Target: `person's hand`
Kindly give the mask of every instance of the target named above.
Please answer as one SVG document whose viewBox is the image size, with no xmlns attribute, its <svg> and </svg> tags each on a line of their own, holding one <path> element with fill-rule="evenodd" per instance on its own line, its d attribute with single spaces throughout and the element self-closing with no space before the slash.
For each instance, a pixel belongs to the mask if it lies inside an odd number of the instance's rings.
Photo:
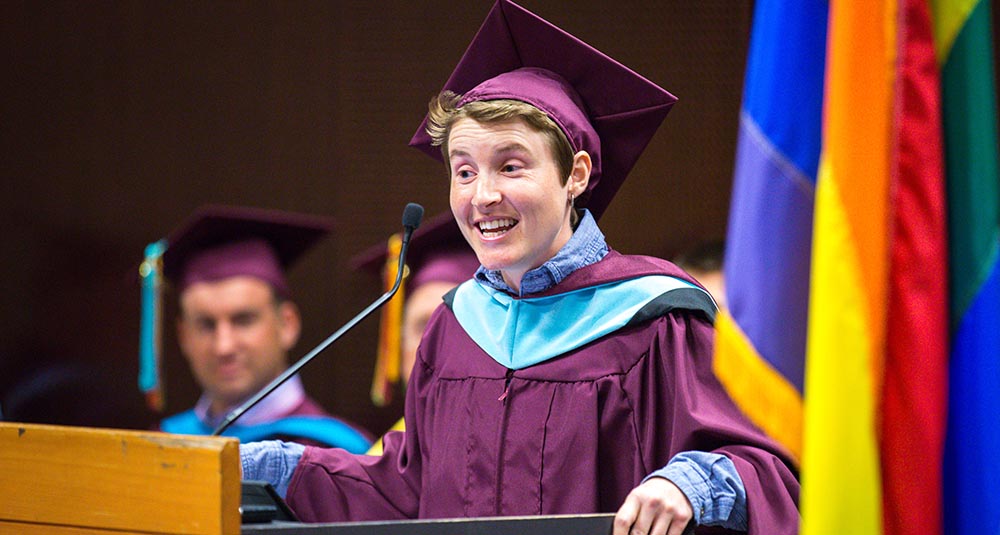
<svg viewBox="0 0 1000 535">
<path fill-rule="evenodd" d="M 613 535 L 681 535 L 693 517 L 693 509 L 687 497 L 675 484 L 665 478 L 654 477 L 641 484 L 630 492 L 615 517 L 613 527 Z"/>
</svg>

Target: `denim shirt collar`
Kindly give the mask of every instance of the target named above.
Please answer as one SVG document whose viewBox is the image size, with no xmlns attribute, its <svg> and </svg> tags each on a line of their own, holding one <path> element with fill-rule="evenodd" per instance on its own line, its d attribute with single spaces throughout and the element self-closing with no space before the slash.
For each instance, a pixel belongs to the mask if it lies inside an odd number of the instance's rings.
<svg viewBox="0 0 1000 535">
<path fill-rule="evenodd" d="M 529 271 L 522 278 L 519 293 L 512 289 L 504 280 L 500 270 L 488 270 L 480 266 L 475 275 L 475 279 L 489 287 L 516 295 L 524 295 L 544 291 L 557 284 L 574 271 L 599 261 L 609 252 L 604 236 L 590 212 L 585 209 L 579 223 L 568 242 L 563 246 L 557 254 L 537 268 Z"/>
</svg>

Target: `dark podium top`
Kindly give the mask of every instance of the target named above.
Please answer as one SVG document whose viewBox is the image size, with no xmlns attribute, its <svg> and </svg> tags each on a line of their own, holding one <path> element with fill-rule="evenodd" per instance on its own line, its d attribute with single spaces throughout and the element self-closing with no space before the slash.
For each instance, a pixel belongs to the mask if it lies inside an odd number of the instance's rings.
<svg viewBox="0 0 1000 535">
<path fill-rule="evenodd" d="M 287 535 L 291 534 L 322 535 L 509 535 L 548 535 L 554 533 L 564 533 L 576 535 L 607 535 L 612 532 L 613 514 L 593 514 L 589 515 L 565 515 L 452 519 L 309 524 L 295 522 L 275 521 L 257 524 L 243 524 L 241 533 L 249 535 Z"/>
</svg>

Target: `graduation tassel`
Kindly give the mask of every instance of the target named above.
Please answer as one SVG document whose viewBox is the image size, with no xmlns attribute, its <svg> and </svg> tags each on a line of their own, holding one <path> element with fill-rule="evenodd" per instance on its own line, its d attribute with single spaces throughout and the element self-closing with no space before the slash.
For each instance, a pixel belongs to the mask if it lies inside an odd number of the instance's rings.
<svg viewBox="0 0 1000 535">
<path fill-rule="evenodd" d="M 165 402 L 160 381 L 160 340 L 161 328 L 160 324 L 162 279 L 162 255 L 166 249 L 166 240 L 161 240 L 150 244 L 145 248 L 144 259 L 139 268 L 141 283 L 141 312 L 139 361 L 139 388 L 144 393 L 148 407 L 159 413 L 163 411 Z"/>
<path fill-rule="evenodd" d="M 371 392 L 371 399 L 376 406 L 385 406 L 391 402 L 393 387 L 400 381 L 402 316 L 405 297 L 405 278 L 409 273 L 408 267 L 404 267 L 404 280 L 397 293 L 381 310 L 378 350 Z M 385 266 L 383 270 L 384 290 L 388 291 L 394 284 L 397 273 L 399 256 L 403 238 L 397 233 L 389 238 Z"/>
</svg>

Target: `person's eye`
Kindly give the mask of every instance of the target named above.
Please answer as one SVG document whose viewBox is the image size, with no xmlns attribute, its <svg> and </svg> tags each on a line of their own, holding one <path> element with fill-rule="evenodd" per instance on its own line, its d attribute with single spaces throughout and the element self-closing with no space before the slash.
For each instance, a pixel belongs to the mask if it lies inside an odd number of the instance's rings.
<svg viewBox="0 0 1000 535">
<path fill-rule="evenodd" d="M 235 326 L 244 327 L 252 325 L 257 321 L 258 315 L 252 312 L 246 312 L 237 314 L 232 318 L 232 322 Z"/>
<path fill-rule="evenodd" d="M 459 181 L 466 182 L 472 179 L 476 174 L 470 169 L 464 168 L 466 169 L 460 169 L 455 172 L 455 176 Z"/>
<path fill-rule="evenodd" d="M 207 318 L 199 318 L 193 321 L 196 332 L 207 334 L 213 332 L 215 329 L 215 321 L 211 319 Z"/>
<path fill-rule="evenodd" d="M 520 163 L 516 162 L 509 162 L 504 164 L 501 168 L 501 172 L 507 174 L 511 174 L 516 173 L 523 169 L 524 166 Z"/>
</svg>

